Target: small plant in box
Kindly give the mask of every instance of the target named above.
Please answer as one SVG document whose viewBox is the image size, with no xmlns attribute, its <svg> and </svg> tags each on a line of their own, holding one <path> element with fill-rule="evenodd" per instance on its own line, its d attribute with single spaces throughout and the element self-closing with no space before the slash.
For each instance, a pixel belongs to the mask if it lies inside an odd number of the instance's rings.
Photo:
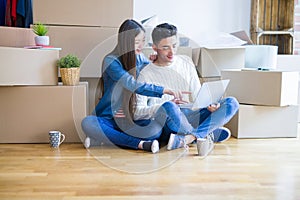
<svg viewBox="0 0 300 200">
<path fill-rule="evenodd" d="M 48 28 L 43 24 L 39 22 L 35 24 L 32 27 L 33 31 L 37 36 L 35 37 L 35 41 L 36 45 L 41 46 L 48 46 L 50 42 L 49 40 L 49 36 L 45 35 L 48 33 Z"/>
<path fill-rule="evenodd" d="M 57 63 L 57 67 L 61 68 L 60 69 L 61 78 L 62 78 L 63 85 L 78 85 L 80 76 L 80 67 L 81 61 L 77 56 L 70 54 L 69 54 L 64 57 L 60 58 Z"/>
</svg>

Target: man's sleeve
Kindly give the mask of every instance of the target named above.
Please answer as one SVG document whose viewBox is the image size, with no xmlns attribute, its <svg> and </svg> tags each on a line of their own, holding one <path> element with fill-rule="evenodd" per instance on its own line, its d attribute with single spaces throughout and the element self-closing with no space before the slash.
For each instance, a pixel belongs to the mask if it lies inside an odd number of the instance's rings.
<svg viewBox="0 0 300 200">
<path fill-rule="evenodd" d="M 191 59 L 190 59 L 188 63 L 187 63 L 189 66 L 190 77 L 191 77 L 189 86 L 192 93 L 191 95 L 193 100 L 194 101 L 201 87 L 200 79 L 199 78 L 197 73 L 196 68 L 193 63 Z"/>
</svg>

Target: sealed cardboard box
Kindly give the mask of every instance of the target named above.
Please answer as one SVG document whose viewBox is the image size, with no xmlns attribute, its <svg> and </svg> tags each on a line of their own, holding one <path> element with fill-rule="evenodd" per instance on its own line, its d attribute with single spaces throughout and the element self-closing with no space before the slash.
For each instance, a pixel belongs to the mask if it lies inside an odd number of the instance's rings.
<svg viewBox="0 0 300 200">
<path fill-rule="evenodd" d="M 118 28 L 87 27 L 65 26 L 49 26 L 49 34 L 51 41 L 52 46 L 63 48 L 60 52 L 60 57 L 66 56 L 68 54 L 75 54 L 83 61 L 80 73 L 81 77 L 100 77 L 101 68 L 103 59 L 105 55 L 112 51 L 115 46 L 117 42 L 117 36 Z"/>
<path fill-rule="evenodd" d="M 278 70 L 287 71 L 295 71 L 299 72 L 299 79 L 298 96 L 298 105 L 300 105 L 300 64 L 299 66 L 300 60 L 300 55 L 277 55 L 277 68 Z M 298 118 L 300 122 L 300 110 L 299 108 L 299 113 Z"/>
<path fill-rule="evenodd" d="M 226 95 L 236 97 L 240 103 L 246 104 L 261 105 L 276 106 L 297 105 L 298 91 L 298 72 L 278 71 L 270 71 L 248 70 L 222 70 L 222 79 L 230 79 L 230 82 L 226 91 Z"/>
<path fill-rule="evenodd" d="M 205 47 L 200 48 L 200 53 L 198 67 L 199 72 L 202 78 L 203 77 L 214 77 L 221 76 L 221 70 L 226 69 L 239 69 L 244 68 L 245 62 L 245 47 L 241 46 L 236 46 L 238 47 L 223 47 L 217 48 L 219 47 L 211 48 L 203 48 Z"/>
<path fill-rule="evenodd" d="M 125 18 L 133 18 L 133 0 L 84 0 L 86 1 L 78 0 L 46 0 L 42 1 L 38 0 L 33 0 L 33 22 L 42 22 L 46 24 L 59 25 L 70 25 L 91 26 L 114 27 L 119 27 Z"/>
<path fill-rule="evenodd" d="M 297 121 L 298 111 L 298 106 L 289 106 L 279 107 L 267 106 L 263 106 L 245 105 L 241 104 L 238 112 L 225 126 L 230 129 L 233 136 L 237 138 L 267 138 L 290 137 L 297 137 L 298 131 L 298 125 Z"/>
<path fill-rule="evenodd" d="M 81 121 L 87 114 L 87 83 L 82 83 L 77 86 L 4 86 L 0 87 L 0 109 L 2 114 L 0 116 L 0 143 L 48 143 L 49 139 L 48 132 L 51 130 L 60 130 L 66 137 L 65 142 L 81 142 L 84 138 L 80 125 Z"/>
<path fill-rule="evenodd" d="M 300 72 L 300 64 L 299 66 L 300 60 L 300 55 L 277 55 L 277 69 L 285 71 L 296 71 Z"/>
<path fill-rule="evenodd" d="M 58 70 L 56 66 L 56 63 L 59 57 L 59 50 L 49 50 L 29 49 L 9 47 L 0 47 L 0 85 L 57 85 L 58 75 Z"/>
<path fill-rule="evenodd" d="M 22 47 L 35 45 L 35 43 L 34 39 L 36 35 L 33 33 L 32 29 L 26 28 L 20 28 L 10 27 L 0 26 L 0 46 L 9 47 Z"/>
</svg>

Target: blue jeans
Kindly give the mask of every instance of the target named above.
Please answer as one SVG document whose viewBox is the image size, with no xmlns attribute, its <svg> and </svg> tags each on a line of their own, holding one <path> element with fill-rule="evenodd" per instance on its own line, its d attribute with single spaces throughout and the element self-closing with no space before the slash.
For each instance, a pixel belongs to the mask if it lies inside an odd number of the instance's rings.
<svg viewBox="0 0 300 200">
<path fill-rule="evenodd" d="M 126 119 L 119 118 L 113 119 L 108 119 L 95 116 L 88 116 L 82 120 L 82 129 L 88 137 L 97 141 L 109 144 L 112 143 L 119 146 L 137 149 L 141 140 L 152 140 L 157 139 L 163 143 L 167 141 L 171 133 L 186 134 L 191 134 L 198 138 L 203 138 L 216 129 L 224 125 L 234 116 L 238 109 L 239 105 L 238 101 L 233 97 L 228 97 L 220 100 L 220 108 L 214 112 L 211 112 L 205 108 L 197 110 L 181 109 L 173 102 L 165 102 L 155 115 L 153 119 L 135 121 L 136 125 L 132 126 L 127 126 Z"/>
<path fill-rule="evenodd" d="M 210 112 L 207 108 L 204 108 L 196 110 L 192 110 L 184 108 L 180 109 L 175 103 L 171 102 L 165 102 L 162 106 L 158 111 L 157 116 L 165 116 L 165 122 L 157 118 L 156 120 L 161 122 L 159 123 L 164 125 L 164 132 L 161 136 L 168 137 L 171 133 L 186 134 L 191 134 L 198 138 L 205 138 L 208 134 L 212 132 L 216 129 L 226 124 L 236 113 L 238 111 L 239 105 L 238 101 L 233 97 L 226 97 L 220 101 L 220 108 L 214 112 Z M 163 117 L 160 118 L 163 119 Z M 166 138 L 163 139 L 166 140 Z"/>
<path fill-rule="evenodd" d="M 126 127 L 126 130 L 119 129 L 120 123 L 126 123 L 125 119 L 122 120 L 121 117 L 117 122 L 113 119 L 109 119 L 96 116 L 92 115 L 84 118 L 81 124 L 83 130 L 85 134 L 93 140 L 100 144 L 101 143 L 110 144 L 112 143 L 119 146 L 124 147 L 135 149 L 138 149 L 138 144 L 143 140 L 154 140 L 159 138 L 162 132 L 162 126 L 153 120 L 141 120 L 135 121 L 136 125 L 131 127 Z"/>
</svg>

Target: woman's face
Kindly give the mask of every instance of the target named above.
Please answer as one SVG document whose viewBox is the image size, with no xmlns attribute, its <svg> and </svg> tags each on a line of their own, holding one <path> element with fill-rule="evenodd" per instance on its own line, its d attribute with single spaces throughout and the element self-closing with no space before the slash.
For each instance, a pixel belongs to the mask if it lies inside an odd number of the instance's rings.
<svg viewBox="0 0 300 200">
<path fill-rule="evenodd" d="M 142 30 L 135 38 L 135 52 L 136 54 L 140 54 L 141 53 L 145 43 L 145 34 Z"/>
</svg>

